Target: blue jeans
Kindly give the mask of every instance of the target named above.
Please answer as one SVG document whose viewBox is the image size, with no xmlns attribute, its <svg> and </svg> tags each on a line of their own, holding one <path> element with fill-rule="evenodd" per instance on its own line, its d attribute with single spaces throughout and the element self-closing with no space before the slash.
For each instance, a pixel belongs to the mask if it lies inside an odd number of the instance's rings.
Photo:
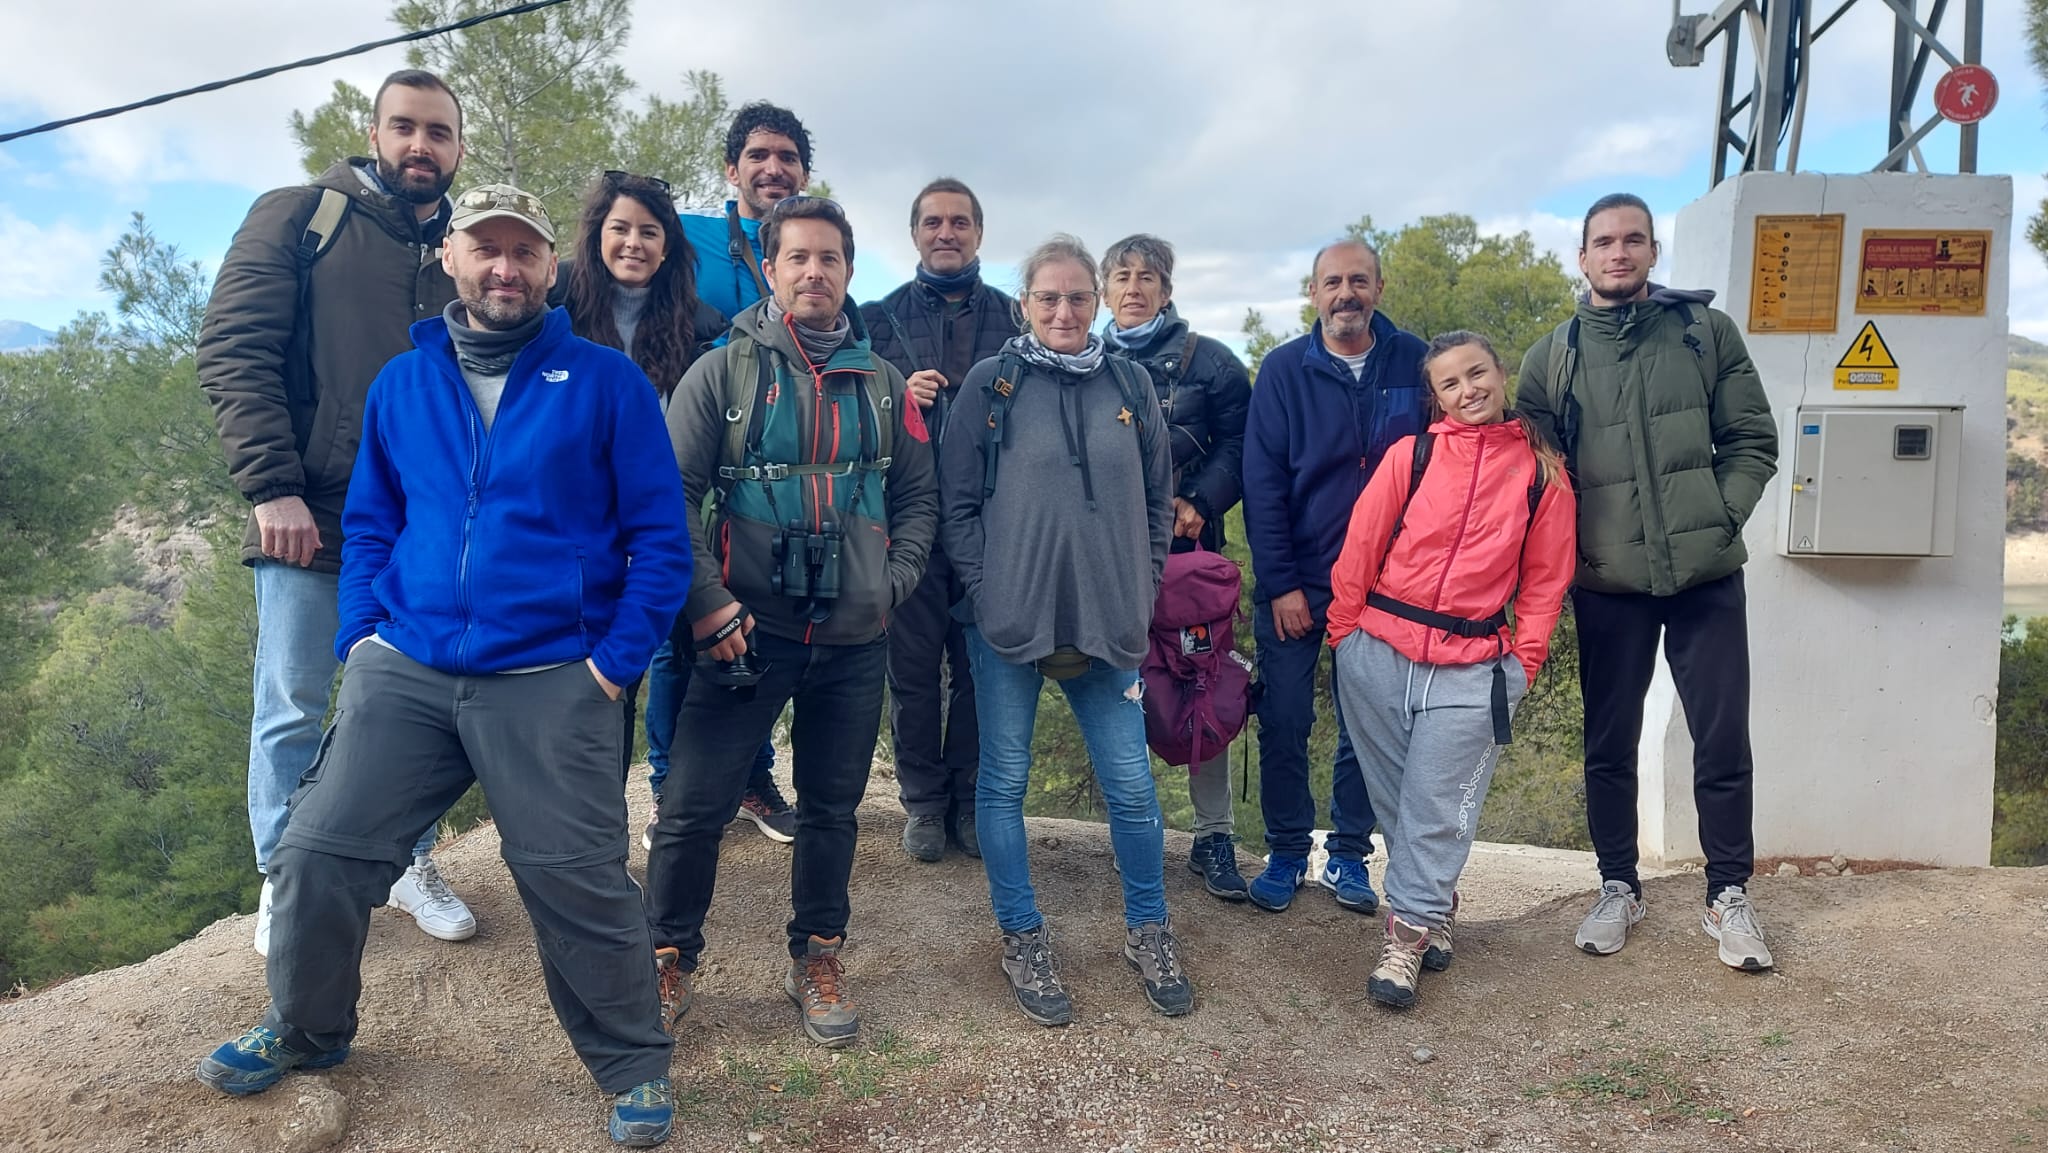
<svg viewBox="0 0 2048 1153">
<path fill-rule="evenodd" d="M 975 819 L 998 926 L 1007 934 L 1032 930 L 1043 923 L 1030 880 L 1023 807 L 1032 759 L 1031 744 L 1043 678 L 1034 665 L 1009 663 L 996 655 L 974 627 L 967 630 L 967 643 L 975 685 L 980 752 Z M 1059 682 L 1081 731 L 1108 811 L 1112 848 L 1121 874 L 1127 926 L 1167 920 L 1163 880 L 1163 827 L 1147 753 L 1141 697 L 1129 694 L 1139 674 L 1095 659 L 1085 674 Z"/>
<path fill-rule="evenodd" d="M 338 629 L 338 576 L 267 559 L 253 565 L 258 624 L 255 658 L 247 801 L 258 872 L 265 872 L 287 821 L 286 805 L 313 763 L 320 746 L 329 698 L 340 666 L 332 653 Z M 415 847 L 416 856 L 428 854 L 434 846 L 437 829 L 431 825 Z"/>
<path fill-rule="evenodd" d="M 1280 640 L 1273 622 L 1270 600 L 1255 595 L 1253 620 L 1258 676 L 1264 691 L 1257 711 L 1261 804 L 1270 852 L 1306 857 L 1311 848 L 1317 812 L 1309 781 L 1308 745 L 1315 718 L 1315 675 L 1326 646 L 1325 620 L 1331 595 L 1325 590 L 1306 589 L 1314 627 L 1307 635 L 1290 640 Z M 1362 860 L 1371 854 L 1370 835 L 1378 823 L 1336 697 L 1336 679 L 1332 676 L 1333 712 L 1339 729 L 1334 757 L 1331 814 L 1334 831 L 1326 846 L 1332 856 Z"/>
<path fill-rule="evenodd" d="M 670 768 L 670 751 L 674 743 L 678 718 L 693 670 L 692 662 L 676 660 L 672 642 L 665 641 L 656 652 L 647 675 L 646 722 L 650 791 L 658 800 Z M 749 791 L 762 791 L 773 784 L 772 775 L 775 753 L 772 739 L 763 742 L 757 751 L 746 786 Z"/>
</svg>

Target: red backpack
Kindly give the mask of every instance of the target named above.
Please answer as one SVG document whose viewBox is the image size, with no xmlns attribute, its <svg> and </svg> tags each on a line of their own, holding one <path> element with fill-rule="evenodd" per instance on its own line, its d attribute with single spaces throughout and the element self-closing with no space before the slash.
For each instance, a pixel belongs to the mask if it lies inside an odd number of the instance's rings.
<svg viewBox="0 0 2048 1153">
<path fill-rule="evenodd" d="M 1144 687 L 1144 711 L 1147 743 L 1167 764 L 1196 766 L 1224 748 L 1244 729 L 1250 710 L 1251 663 L 1236 650 L 1233 625 L 1239 613 L 1241 573 L 1237 565 L 1220 553 L 1198 550 L 1168 555 L 1151 625 L 1148 651 L 1140 669 Z"/>
</svg>

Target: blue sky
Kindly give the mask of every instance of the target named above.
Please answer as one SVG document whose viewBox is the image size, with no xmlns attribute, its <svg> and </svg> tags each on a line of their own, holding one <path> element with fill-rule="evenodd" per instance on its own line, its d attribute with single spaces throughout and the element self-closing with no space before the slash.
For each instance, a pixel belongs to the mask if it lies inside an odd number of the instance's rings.
<svg viewBox="0 0 2048 1153">
<path fill-rule="evenodd" d="M 1026 9 L 976 9 L 981 41 L 1032 45 L 1040 68 L 976 81 L 945 99 L 914 99 L 930 87 L 929 19 L 960 10 L 924 0 L 893 6 L 855 27 L 840 4 L 791 2 L 788 51 L 764 60 L 744 21 L 641 4 L 624 64 L 646 90 L 678 95 L 682 68 L 716 69 L 736 98 L 772 96 L 804 114 L 818 142 L 818 169 L 848 205 L 862 239 L 855 294 L 870 298 L 904 279 L 915 260 L 902 227 L 904 199 L 927 177 L 949 171 L 975 183 L 992 213 L 985 261 L 995 281 L 1034 240 L 1060 228 L 1097 245 L 1140 228 L 1169 236 L 1182 251 L 1177 300 L 1202 329 L 1230 337 L 1247 306 L 1284 325 L 1308 251 L 1364 212 L 1384 228 L 1429 212 L 1464 211 L 1497 231 L 1524 229 L 1569 260 L 1584 204 L 1620 187 L 1641 193 L 1666 217 L 1707 189 L 1706 135 L 1716 68 L 1674 70 L 1662 59 L 1666 6 L 1574 0 L 1514 8 L 1468 0 L 1399 9 L 1320 0 L 1259 13 L 1218 0 L 1181 5 L 1177 28 L 1157 28 L 1148 5 L 1058 0 Z M 367 87 L 404 60 L 397 48 L 0 147 L 0 316 L 57 329 L 81 311 L 109 307 L 95 286 L 97 258 L 141 210 L 153 229 L 211 269 L 258 192 L 300 178 L 286 118 L 316 105 L 337 78 Z M 3 17 L 15 58 L 0 82 L 0 127 L 16 127 L 389 34 L 378 3 L 304 20 L 305 4 L 194 0 L 172 12 L 131 0 L 78 0 Z M 2042 200 L 2048 144 L 2041 85 L 2020 54 L 2018 4 L 1987 5 L 1987 62 L 2001 79 L 2001 105 L 1982 127 L 1979 171 L 2016 175 L 2011 327 L 2048 341 L 2048 266 L 2018 235 Z M 1816 77 L 1801 159 L 1804 170 L 1866 171 L 1885 150 L 1881 111 L 1890 29 L 1871 2 L 1816 46 Z M 786 65 L 809 45 L 866 60 L 873 76 Z M 1935 171 L 1953 170 L 1956 128 L 1943 126 L 1922 147 Z M 1455 43 L 1457 54 L 1411 49 Z"/>
</svg>

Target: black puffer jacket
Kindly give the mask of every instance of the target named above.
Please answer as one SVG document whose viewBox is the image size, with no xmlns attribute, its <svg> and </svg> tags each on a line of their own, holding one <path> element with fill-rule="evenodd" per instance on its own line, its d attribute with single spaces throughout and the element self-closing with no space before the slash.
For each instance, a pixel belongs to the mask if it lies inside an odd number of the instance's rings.
<svg viewBox="0 0 2048 1153">
<path fill-rule="evenodd" d="M 1110 347 L 1145 367 L 1157 388 L 1171 433 L 1175 494 L 1191 502 L 1206 521 L 1200 540 L 1203 547 L 1216 551 L 1223 546 L 1223 515 L 1241 500 L 1243 443 L 1251 386 L 1247 370 L 1228 347 L 1215 339 L 1197 336 L 1189 353 L 1190 328 L 1169 303 L 1165 322 L 1146 345 L 1122 350 L 1113 341 Z"/>
<path fill-rule="evenodd" d="M 906 377 L 925 369 L 939 370 L 948 383 L 923 418 L 937 438 L 943 436 L 949 409 L 970 369 L 982 360 L 998 355 L 1004 343 L 1021 332 L 1014 299 L 983 282 L 976 285 L 962 304 L 947 302 L 942 294 L 914 278 L 880 300 L 860 306 L 870 336 L 872 352 L 896 367 Z M 972 327 L 967 333 L 959 330 L 964 324 Z"/>
</svg>

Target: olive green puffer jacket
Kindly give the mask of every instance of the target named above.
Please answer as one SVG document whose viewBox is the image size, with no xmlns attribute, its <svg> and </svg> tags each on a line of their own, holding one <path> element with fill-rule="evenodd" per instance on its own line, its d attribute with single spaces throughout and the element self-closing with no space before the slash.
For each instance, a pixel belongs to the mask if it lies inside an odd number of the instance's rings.
<svg viewBox="0 0 2048 1153">
<path fill-rule="evenodd" d="M 1579 501 L 1579 586 L 1596 592 L 1670 595 L 1733 573 L 1747 560 L 1740 533 L 1776 468 L 1777 435 L 1768 400 L 1734 321 L 1707 306 L 1714 294 L 1653 287 L 1649 298 L 1611 309 L 1581 301 L 1574 318 L 1538 341 L 1524 356 L 1516 405 L 1568 456 Z M 1573 327 L 1578 329 L 1576 354 L 1568 350 Z"/>
</svg>

